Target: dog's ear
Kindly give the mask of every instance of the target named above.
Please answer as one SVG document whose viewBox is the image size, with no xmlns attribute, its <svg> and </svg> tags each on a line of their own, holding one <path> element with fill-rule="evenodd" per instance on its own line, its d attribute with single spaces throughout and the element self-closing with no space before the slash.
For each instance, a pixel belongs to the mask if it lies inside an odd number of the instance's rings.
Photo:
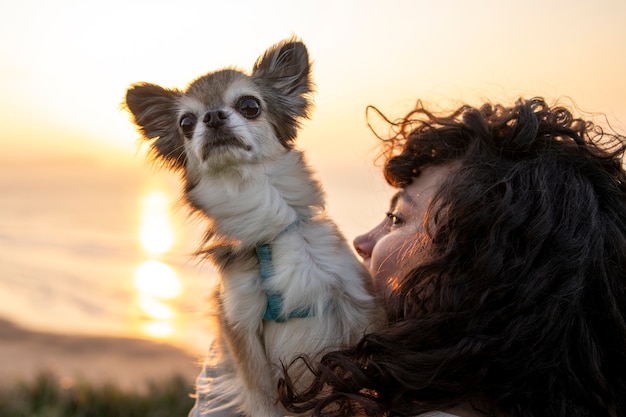
<svg viewBox="0 0 626 417">
<path fill-rule="evenodd" d="M 184 168 L 185 161 L 184 144 L 178 129 L 177 120 L 177 103 L 182 94 L 176 90 L 165 89 L 157 85 L 146 83 L 134 84 L 127 90 L 125 99 L 126 107 L 133 116 L 133 120 L 144 140 L 152 140 L 151 153 L 155 158 L 171 169 L 179 169 Z"/>
<path fill-rule="evenodd" d="M 267 113 L 271 120 L 278 137 L 284 145 L 288 146 L 295 139 L 299 125 L 299 119 L 308 117 L 311 104 L 310 95 L 313 91 L 313 83 L 311 73 L 311 65 L 306 46 L 300 41 L 296 39 L 289 39 L 273 46 L 260 56 L 254 65 L 252 73 L 253 78 L 264 90 L 264 99 L 270 109 Z"/>
</svg>

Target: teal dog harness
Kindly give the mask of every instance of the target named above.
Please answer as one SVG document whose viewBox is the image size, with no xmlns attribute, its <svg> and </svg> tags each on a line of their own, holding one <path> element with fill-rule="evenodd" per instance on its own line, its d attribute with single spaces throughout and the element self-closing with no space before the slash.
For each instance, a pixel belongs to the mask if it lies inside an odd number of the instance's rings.
<svg viewBox="0 0 626 417">
<path fill-rule="evenodd" d="M 283 298 L 281 293 L 277 291 L 270 291 L 267 286 L 267 280 L 272 277 L 274 272 L 273 268 L 270 243 L 263 243 L 255 246 L 256 253 L 259 261 L 260 269 L 260 273 L 263 285 L 268 301 L 266 310 L 262 319 L 278 322 L 284 322 L 296 318 L 303 318 L 312 317 L 313 315 L 309 308 L 300 308 L 290 312 L 286 315 L 282 312 L 283 308 Z M 279 233 L 277 237 L 289 231 L 299 223 L 299 220 L 296 220 Z"/>
</svg>

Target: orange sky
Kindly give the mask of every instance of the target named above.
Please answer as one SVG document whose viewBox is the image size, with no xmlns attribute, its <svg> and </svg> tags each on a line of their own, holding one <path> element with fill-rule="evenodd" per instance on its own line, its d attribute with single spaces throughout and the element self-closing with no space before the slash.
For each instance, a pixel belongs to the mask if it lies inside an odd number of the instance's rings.
<svg viewBox="0 0 626 417">
<path fill-rule="evenodd" d="M 118 0 L 96 1 L 36 0 L 20 2 L 3 2 L 0 6 L 1 23 L 0 103 L 3 131 L 0 141 L 4 147 L 28 149 L 33 146 L 72 152 L 61 147 L 62 137 L 89 147 L 94 139 L 125 151 L 133 151 L 134 132 L 118 106 L 128 84 L 141 80 L 181 87 L 198 75 L 223 66 L 236 65 L 247 69 L 267 46 L 294 33 L 309 45 L 318 86 L 317 109 L 305 132 L 307 146 L 328 151 L 324 138 L 341 135 L 347 147 L 357 143 L 367 148 L 373 144 L 364 127 L 363 111 L 366 104 L 375 104 L 395 116 L 403 114 L 417 97 L 438 101 L 474 100 L 478 97 L 516 97 L 520 95 L 571 96 L 583 107 L 624 118 L 626 85 L 626 3 L 620 0 L 593 2 L 555 1 L 393 1 L 256 1 L 218 2 L 201 0 L 177 2 Z"/>
</svg>

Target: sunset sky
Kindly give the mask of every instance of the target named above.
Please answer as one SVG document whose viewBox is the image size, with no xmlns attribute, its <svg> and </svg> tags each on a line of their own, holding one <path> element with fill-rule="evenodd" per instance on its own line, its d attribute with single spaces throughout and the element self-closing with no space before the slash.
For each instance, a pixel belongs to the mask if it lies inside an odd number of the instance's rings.
<svg viewBox="0 0 626 417">
<path fill-rule="evenodd" d="M 511 99 L 521 96 L 572 97 L 582 109 L 607 113 L 612 118 L 626 120 L 626 3 L 620 0 L 604 0 L 595 2 L 530 0 L 526 1 L 403 0 L 293 1 L 159 1 L 109 0 L 105 1 L 29 0 L 0 4 L 0 112 L 2 157 L 35 153 L 67 155 L 92 152 L 102 159 L 107 149 L 134 156 L 136 134 L 119 106 L 128 84 L 144 80 L 170 87 L 183 87 L 196 76 L 230 64 L 248 70 L 258 55 L 273 43 L 294 34 L 305 40 L 311 52 L 317 86 L 317 107 L 301 136 L 301 146 L 310 149 L 316 159 L 366 158 L 376 143 L 365 127 L 364 107 L 372 103 L 394 118 L 405 113 L 418 97 L 445 105 L 484 98 Z"/>
</svg>

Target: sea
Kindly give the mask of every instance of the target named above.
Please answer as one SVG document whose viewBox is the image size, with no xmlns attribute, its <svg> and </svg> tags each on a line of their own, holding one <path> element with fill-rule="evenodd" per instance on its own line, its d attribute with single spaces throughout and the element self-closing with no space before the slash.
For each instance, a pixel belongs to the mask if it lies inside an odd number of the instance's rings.
<svg viewBox="0 0 626 417">
<path fill-rule="evenodd" d="M 210 264 L 194 255 L 205 229 L 202 219 L 192 215 L 180 200 L 179 180 L 175 175 L 157 169 L 140 158 L 132 163 L 119 165 L 103 163 L 97 159 L 63 157 L 50 159 L 0 162 L 0 317 L 30 329 L 59 333 L 147 338 L 173 344 L 193 354 L 203 354 L 213 336 L 207 317 L 207 305 L 217 278 L 216 271 Z M 388 193 L 357 170 L 347 170 L 348 174 L 327 169 L 321 176 L 331 194 L 329 200 L 337 202 L 331 212 L 349 240 L 383 217 Z M 369 178 L 380 178 L 378 172 Z"/>
<path fill-rule="evenodd" d="M 212 266 L 193 255 L 201 238 L 204 227 L 201 220 L 191 215 L 179 201 L 178 183 L 172 176 L 140 163 L 114 166 L 92 160 L 62 159 L 5 163 L 0 168 L 0 317 L 30 329 L 60 333 L 147 338 L 171 343 L 195 354 L 205 350 L 212 335 L 206 319 L 206 304 L 217 278 Z"/>
</svg>

